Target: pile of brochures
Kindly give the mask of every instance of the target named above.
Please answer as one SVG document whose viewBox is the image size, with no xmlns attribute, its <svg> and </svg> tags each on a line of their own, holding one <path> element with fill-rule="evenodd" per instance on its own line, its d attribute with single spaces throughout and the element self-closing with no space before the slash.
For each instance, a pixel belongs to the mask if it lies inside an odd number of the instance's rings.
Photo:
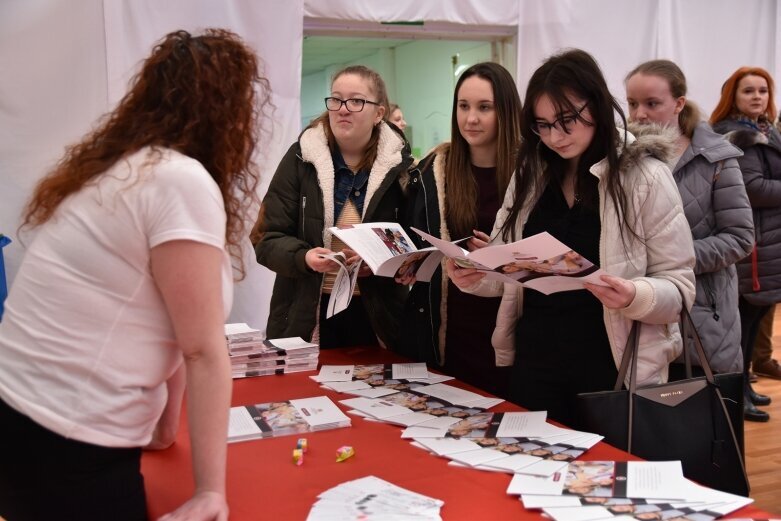
<svg viewBox="0 0 781 521">
<path fill-rule="evenodd" d="M 365 521 L 378 520 L 400 520 L 441 521 L 440 511 L 444 502 L 405 489 L 373 476 L 366 477 L 343 483 L 318 495 L 318 500 L 313 506 L 306 521 L 347 520 L 352 519 Z"/>
<path fill-rule="evenodd" d="M 358 397 L 339 401 L 350 408 L 349 412 L 372 421 L 379 421 L 404 427 L 401 437 L 437 455 L 450 459 L 454 465 L 468 466 L 483 470 L 511 473 L 523 473 L 536 476 L 550 476 L 565 469 L 568 463 L 578 457 L 601 440 L 602 436 L 557 427 L 546 422 L 546 412 L 491 412 L 487 410 L 504 400 L 485 396 L 446 384 L 450 377 L 428 373 L 425 364 L 368 365 L 360 366 L 323 366 L 319 375 L 311 377 L 326 388 Z"/>
<path fill-rule="evenodd" d="M 351 420 L 326 396 L 315 397 L 242 406 L 231 408 L 229 414 L 228 443 L 248 440 L 305 433 L 351 426 Z"/>
<path fill-rule="evenodd" d="M 225 324 L 225 332 L 231 363 L 232 374 L 233 378 L 240 378 L 316 370 L 319 358 L 319 346 L 305 341 L 299 337 L 275 339 L 265 339 L 265 335 L 260 331 L 249 327 L 246 323 Z"/>
<path fill-rule="evenodd" d="M 574 461 L 565 470 L 548 477 L 539 477 L 517 474 L 513 478 L 507 490 L 508 494 L 518 495 L 527 509 L 540 509 L 547 516 L 556 521 L 626 520 L 709 521 L 719 518 L 752 503 L 752 499 L 714 490 L 696 484 L 684 478 L 680 461 L 656 462 Z"/>
</svg>

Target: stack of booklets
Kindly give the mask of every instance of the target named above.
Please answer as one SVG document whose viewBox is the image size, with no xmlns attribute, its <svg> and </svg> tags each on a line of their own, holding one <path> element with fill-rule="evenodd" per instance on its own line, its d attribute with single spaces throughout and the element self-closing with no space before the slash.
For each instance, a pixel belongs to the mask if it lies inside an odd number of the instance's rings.
<svg viewBox="0 0 781 521">
<path fill-rule="evenodd" d="M 431 373 L 427 369 L 425 363 L 398 363 L 394 364 L 344 365 L 326 365 L 322 366 L 319 374 L 310 377 L 324 388 L 342 393 L 369 398 L 377 398 L 404 390 L 409 390 L 454 379 L 453 377 Z"/>
<path fill-rule="evenodd" d="M 265 403 L 231 408 L 229 416 L 228 443 L 248 440 L 305 433 L 351 426 L 351 420 L 327 396 L 325 396 Z"/>
<path fill-rule="evenodd" d="M 305 341 L 299 337 L 272 339 L 265 339 L 261 331 L 254 329 L 243 323 L 225 325 L 225 331 L 231 364 L 233 379 L 240 378 L 316 370 L 319 358 L 319 346 Z"/>
<path fill-rule="evenodd" d="M 306 521 L 358 520 L 369 521 L 373 519 L 380 520 L 398 520 L 441 521 L 440 511 L 445 502 L 428 497 L 397 486 L 374 476 L 368 476 L 338 485 L 318 495 L 318 500 L 313 506 Z"/>
<path fill-rule="evenodd" d="M 546 477 L 515 474 L 508 488 L 508 494 L 518 495 L 526 508 L 542 510 L 546 516 L 557 521 L 630 520 L 708 521 L 719 518 L 751 503 L 752 499 L 714 490 L 696 484 L 684 478 L 680 461 L 656 462 L 577 461 L 569 463 L 565 471 Z"/>
</svg>

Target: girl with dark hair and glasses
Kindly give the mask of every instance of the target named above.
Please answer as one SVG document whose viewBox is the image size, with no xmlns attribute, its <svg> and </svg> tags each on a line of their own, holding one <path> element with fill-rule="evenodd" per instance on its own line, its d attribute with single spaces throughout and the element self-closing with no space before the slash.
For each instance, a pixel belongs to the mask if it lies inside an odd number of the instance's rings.
<svg viewBox="0 0 781 521">
<path fill-rule="evenodd" d="M 515 82 L 507 70 L 499 64 L 486 62 L 471 66 L 462 73 L 454 90 L 451 121 L 451 141 L 438 146 L 411 171 L 409 187 L 411 225 L 447 241 L 474 235 L 468 246 L 471 250 L 485 244 L 514 168 L 521 132 L 521 104 Z M 439 269 L 430 283 L 416 283 L 411 290 L 406 313 L 410 327 L 406 329 L 405 354 L 413 358 L 442 366 L 447 373 L 499 396 L 506 397 L 510 363 L 496 357 L 490 342 L 500 298 L 484 299 L 459 292 Z"/>
<path fill-rule="evenodd" d="M 385 85 L 379 74 L 365 66 L 350 66 L 338 72 L 333 78 L 330 96 L 325 98 L 325 112 L 308 126 L 281 161 L 263 201 L 255 240 L 257 261 L 277 273 L 266 334 L 271 338 L 297 336 L 320 343 L 321 348 L 381 344 L 393 349 L 398 349 L 401 327 L 400 318 L 408 288 L 395 282 L 392 278 L 374 277 L 364 265 L 349 308 L 326 320 L 327 305 L 339 265 L 321 255 L 344 250 L 350 263 L 359 261 L 358 256 L 327 231 L 329 227 L 350 225 L 365 222 L 398 222 L 403 214 L 403 198 L 398 176 L 405 174 L 412 162 L 409 146 L 400 130 L 384 122 L 389 108 Z"/>
<path fill-rule="evenodd" d="M 515 357 L 510 390 L 511 400 L 531 410 L 547 410 L 550 418 L 577 427 L 574 404 L 577 393 L 610 389 L 614 385 L 620 361 L 633 321 L 640 321 L 638 381 L 641 385 L 661 383 L 667 380 L 668 363 L 681 353 L 682 341 L 676 324 L 682 305 L 691 306 L 694 299 L 694 254 L 691 236 L 676 185 L 665 162 L 675 143 L 662 139 L 637 139 L 615 125 L 616 113 L 625 127 L 625 117 L 609 90 L 595 59 L 582 50 L 570 50 L 547 59 L 533 74 L 526 91 L 521 146 L 515 171 L 492 232 L 493 242 L 510 242 L 546 231 L 609 273 L 601 278 L 604 285 L 585 284 L 584 290 L 555 293 L 548 296 L 513 285 L 484 280 L 484 274 L 448 263 L 447 270 L 455 284 L 465 291 L 485 296 L 503 295 L 492 340 L 498 355 Z"/>
</svg>

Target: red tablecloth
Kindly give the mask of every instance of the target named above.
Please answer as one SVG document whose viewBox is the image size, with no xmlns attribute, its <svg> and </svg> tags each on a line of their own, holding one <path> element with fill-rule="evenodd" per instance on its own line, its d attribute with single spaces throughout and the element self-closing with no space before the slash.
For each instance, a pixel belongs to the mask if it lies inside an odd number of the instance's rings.
<svg viewBox="0 0 781 521">
<path fill-rule="evenodd" d="M 400 438 L 401 428 L 352 417 L 352 427 L 321 432 L 307 435 L 309 449 L 302 467 L 293 464 L 291 455 L 298 437 L 288 436 L 230 444 L 228 450 L 228 472 L 227 491 L 232 521 L 259 520 L 304 520 L 318 494 L 343 482 L 373 474 L 404 488 L 445 501 L 441 513 L 444 520 L 468 520 L 543 519 L 538 512 L 525 510 L 517 497 L 507 495 L 506 490 L 511 478 L 508 474 L 488 472 L 450 466 L 447 459 L 434 456 Z M 145 477 L 150 515 L 152 519 L 174 509 L 192 495 L 193 486 L 189 438 L 184 414 L 177 441 L 169 450 L 145 453 L 142 460 L 142 471 Z M 324 390 L 308 377 L 315 372 L 292 374 L 235 380 L 232 400 L 233 406 L 326 395 L 336 402 L 351 396 Z M 390 363 L 402 360 L 383 350 L 358 348 L 321 351 L 321 364 L 344 364 Z M 633 460 L 637 458 L 601 442 L 585 454 L 583 460 Z M 342 463 L 335 463 L 335 450 L 342 445 L 353 446 L 357 454 Z M 746 507 L 729 517 L 773 517 L 754 508 Z M 501 411 L 523 410 L 506 402 L 495 409 Z M 475 390 L 466 385 L 455 383 L 465 388 Z"/>
</svg>

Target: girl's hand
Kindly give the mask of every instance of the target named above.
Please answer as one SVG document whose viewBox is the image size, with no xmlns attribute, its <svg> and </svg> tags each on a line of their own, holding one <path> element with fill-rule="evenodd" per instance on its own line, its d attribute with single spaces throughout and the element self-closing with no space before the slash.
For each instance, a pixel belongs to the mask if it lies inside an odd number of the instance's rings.
<svg viewBox="0 0 781 521">
<path fill-rule="evenodd" d="M 471 251 L 488 246 L 490 238 L 487 234 L 478 230 L 473 230 L 473 237 L 468 240 L 467 246 L 467 250 Z"/>
<path fill-rule="evenodd" d="M 309 249 L 305 256 L 305 261 L 308 267 L 316 272 L 322 273 L 338 271 L 340 267 L 339 264 L 329 259 L 320 257 L 319 255 L 335 253 L 328 249 L 320 247 Z"/>
<path fill-rule="evenodd" d="M 623 278 L 609 275 L 601 275 L 601 280 L 609 285 L 604 286 L 588 283 L 584 283 L 584 287 L 594 295 L 606 307 L 610 309 L 619 309 L 627 307 L 635 299 L 636 289 L 632 282 Z"/>
<path fill-rule="evenodd" d="M 357 262 L 361 261 L 361 257 L 353 250 L 348 248 L 343 248 L 342 252 L 346 257 L 348 266 L 349 266 Z M 358 273 L 358 277 L 365 277 L 373 275 L 371 270 L 368 265 L 364 263 L 359 269 Z"/>
<path fill-rule="evenodd" d="M 480 272 L 472 268 L 461 268 L 457 266 L 452 259 L 448 259 L 446 263 L 446 267 L 448 275 L 455 285 L 461 289 L 464 289 L 472 286 L 481 280 L 485 276 L 485 272 Z"/>
</svg>

